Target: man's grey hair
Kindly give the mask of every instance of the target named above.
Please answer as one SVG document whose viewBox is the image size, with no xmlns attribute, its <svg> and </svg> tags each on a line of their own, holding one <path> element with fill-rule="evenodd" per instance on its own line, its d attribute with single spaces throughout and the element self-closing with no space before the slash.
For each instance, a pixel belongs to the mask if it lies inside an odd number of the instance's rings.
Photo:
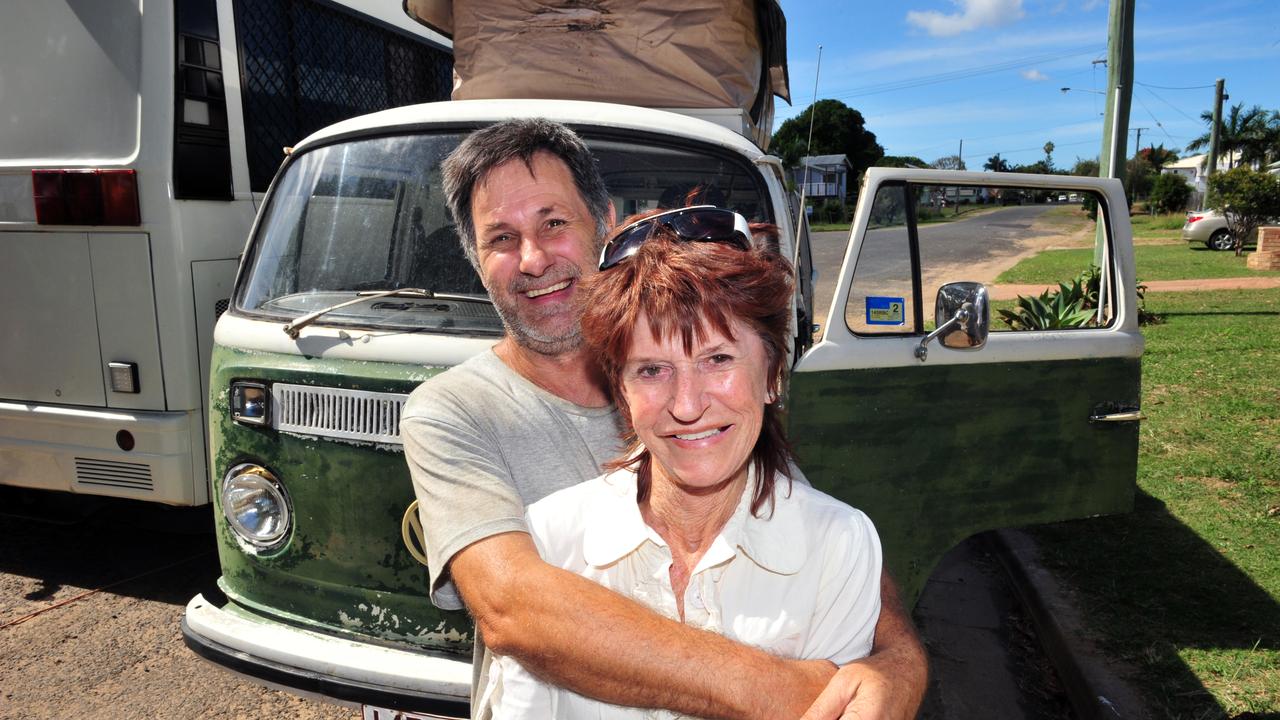
<svg viewBox="0 0 1280 720">
<path fill-rule="evenodd" d="M 442 163 L 445 198 L 456 225 L 459 238 L 466 256 L 479 273 L 479 266 L 474 219 L 471 213 L 471 204 L 475 188 L 495 168 L 514 159 L 520 159 L 532 170 L 533 157 L 539 152 L 548 152 L 565 163 L 586 206 L 596 220 L 598 241 L 603 236 L 610 224 L 610 198 L 593 156 L 579 136 L 566 126 L 546 119 L 517 119 L 496 124 L 471 133 Z"/>
</svg>

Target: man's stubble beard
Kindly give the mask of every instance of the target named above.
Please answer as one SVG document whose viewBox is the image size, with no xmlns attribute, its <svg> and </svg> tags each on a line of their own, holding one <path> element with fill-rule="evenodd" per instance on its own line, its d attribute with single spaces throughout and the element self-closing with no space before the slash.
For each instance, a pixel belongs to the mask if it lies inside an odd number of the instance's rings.
<svg viewBox="0 0 1280 720">
<path fill-rule="evenodd" d="M 531 317 L 523 315 L 518 308 L 519 300 L 515 297 L 525 291 L 527 283 L 514 282 L 504 294 L 489 293 L 495 308 L 503 323 L 506 333 L 519 345 L 535 353 L 546 356 L 557 356 L 578 350 L 583 344 L 580 324 L 581 310 L 576 301 L 577 297 L 571 310 L 572 320 L 562 332 L 544 332 L 536 326 L 537 316 Z M 562 279 L 573 279 L 575 291 L 581 274 L 574 268 L 570 274 L 566 274 Z"/>
</svg>

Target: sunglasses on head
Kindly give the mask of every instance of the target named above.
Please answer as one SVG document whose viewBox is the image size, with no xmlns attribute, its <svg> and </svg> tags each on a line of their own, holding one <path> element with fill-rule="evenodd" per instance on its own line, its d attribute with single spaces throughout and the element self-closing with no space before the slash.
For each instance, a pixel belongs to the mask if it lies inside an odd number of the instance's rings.
<svg viewBox="0 0 1280 720">
<path fill-rule="evenodd" d="M 751 232 L 747 220 L 741 215 L 733 211 L 709 205 L 701 205 L 665 211 L 633 222 L 615 231 L 601 250 L 599 270 L 606 270 L 635 255 L 641 245 L 650 238 L 657 226 L 668 228 L 684 241 L 695 242 L 719 242 L 731 244 L 741 250 L 749 250 L 751 246 Z"/>
</svg>

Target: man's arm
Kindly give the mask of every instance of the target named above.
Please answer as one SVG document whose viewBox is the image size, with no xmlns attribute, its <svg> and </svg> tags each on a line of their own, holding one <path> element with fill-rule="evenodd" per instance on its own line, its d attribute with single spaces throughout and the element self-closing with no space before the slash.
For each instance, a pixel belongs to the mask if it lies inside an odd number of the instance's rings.
<svg viewBox="0 0 1280 720">
<path fill-rule="evenodd" d="M 589 580 L 543 562 L 528 534 L 512 532 L 492 536 L 469 545 L 453 557 L 448 569 L 490 650 L 513 657 L 532 673 L 552 683 L 606 702 L 637 707 L 661 707 L 706 718 L 770 718 L 799 716 L 833 676 L 835 669 L 830 662 L 786 660 L 713 634 L 676 623 Z"/>
<path fill-rule="evenodd" d="M 916 717 L 927 687 L 927 656 L 902 603 L 896 586 L 886 570 L 881 575 L 881 612 L 876 627 L 875 638 L 871 655 L 842 667 L 805 714 L 801 720 L 834 720 L 841 718 L 864 720 L 909 720 Z"/>
</svg>

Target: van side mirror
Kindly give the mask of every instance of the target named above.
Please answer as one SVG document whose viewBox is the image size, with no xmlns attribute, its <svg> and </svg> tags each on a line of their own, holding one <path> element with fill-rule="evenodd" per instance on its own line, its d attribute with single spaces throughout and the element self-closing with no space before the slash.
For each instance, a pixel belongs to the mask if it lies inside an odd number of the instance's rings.
<svg viewBox="0 0 1280 720">
<path fill-rule="evenodd" d="M 936 329 L 921 340 L 915 351 L 915 356 L 923 362 L 927 359 L 927 344 L 936 338 L 945 347 L 954 349 L 977 350 L 984 346 L 989 334 L 989 307 L 987 289 L 979 282 L 954 282 L 940 286 L 935 303 L 935 319 Z"/>
</svg>

